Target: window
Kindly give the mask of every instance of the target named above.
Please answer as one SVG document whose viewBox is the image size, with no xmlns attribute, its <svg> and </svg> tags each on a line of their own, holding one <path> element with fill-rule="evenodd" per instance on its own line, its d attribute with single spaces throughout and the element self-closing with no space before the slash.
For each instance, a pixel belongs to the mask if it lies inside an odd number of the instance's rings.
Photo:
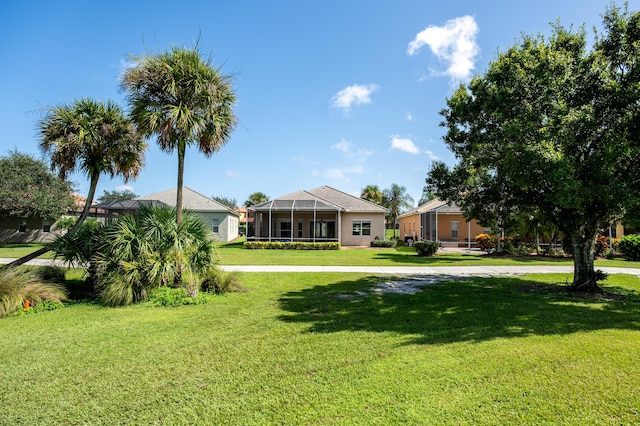
<svg viewBox="0 0 640 426">
<path fill-rule="evenodd" d="M 303 238 L 303 222 L 301 219 L 298 223 L 298 238 Z"/>
<path fill-rule="evenodd" d="M 483 233 L 487 234 L 491 234 L 492 230 L 492 228 L 490 227 L 484 227 L 483 229 Z"/>
<path fill-rule="evenodd" d="M 26 232 L 27 230 L 27 223 L 26 218 L 19 218 L 19 224 L 18 231 L 21 232 Z"/>
<path fill-rule="evenodd" d="M 291 238 L 292 229 L 292 225 L 291 221 L 281 221 L 280 224 L 280 237 L 285 238 Z"/>
<path fill-rule="evenodd" d="M 212 219 L 212 229 L 213 233 L 219 233 L 219 219 Z"/>
<path fill-rule="evenodd" d="M 51 231 L 51 221 L 47 219 L 44 219 L 43 222 L 43 232 L 48 233 Z"/>
<path fill-rule="evenodd" d="M 458 237 L 458 228 L 459 222 L 457 221 L 451 221 L 451 238 L 453 239 L 457 239 Z"/>
<path fill-rule="evenodd" d="M 352 236 L 371 236 L 371 221 L 358 220 L 354 220 L 352 223 Z"/>
</svg>

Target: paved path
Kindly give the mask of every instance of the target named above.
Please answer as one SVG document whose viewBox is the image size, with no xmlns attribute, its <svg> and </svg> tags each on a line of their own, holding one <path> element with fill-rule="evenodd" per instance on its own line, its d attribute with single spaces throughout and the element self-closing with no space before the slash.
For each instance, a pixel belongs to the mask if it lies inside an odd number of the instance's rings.
<svg viewBox="0 0 640 426">
<path fill-rule="evenodd" d="M 411 274 L 416 275 L 441 275 L 476 276 L 517 275 L 535 273 L 573 273 L 573 266 L 542 265 L 528 266 L 407 266 L 298 266 L 276 265 L 222 265 L 222 269 L 228 271 L 251 272 L 327 272 L 350 273 L 363 273 L 389 275 Z M 605 272 L 611 274 L 628 274 L 640 277 L 640 268 L 599 267 Z M 50 265 L 67 266 L 61 261 L 55 261 L 48 259 L 36 259 L 26 264 L 42 266 Z M 6 264 L 15 259 L 0 258 L 0 264 Z"/>
</svg>

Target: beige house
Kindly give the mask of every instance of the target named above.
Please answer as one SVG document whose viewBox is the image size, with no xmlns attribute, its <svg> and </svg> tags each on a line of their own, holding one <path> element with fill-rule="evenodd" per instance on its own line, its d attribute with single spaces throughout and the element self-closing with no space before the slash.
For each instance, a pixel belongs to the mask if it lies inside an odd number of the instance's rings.
<svg viewBox="0 0 640 426">
<path fill-rule="evenodd" d="M 230 241 L 238 237 L 239 233 L 239 220 L 240 214 L 228 207 L 185 186 L 183 189 L 183 209 L 193 211 L 209 225 L 216 239 L 225 242 Z M 132 201 L 140 202 L 145 201 L 162 203 L 172 207 L 176 206 L 177 188 L 168 190 L 136 198 Z"/>
<path fill-rule="evenodd" d="M 447 203 L 439 199 L 435 199 L 406 212 L 398 217 L 400 233 L 401 238 L 406 239 L 410 238 L 416 241 L 422 240 L 439 241 L 444 245 L 452 245 L 464 247 L 474 240 L 475 236 L 488 231 L 474 220 L 469 222 L 465 219 L 461 210 L 455 203 Z"/>
<path fill-rule="evenodd" d="M 372 239 L 385 239 L 385 215 L 388 209 L 327 186 L 322 186 L 312 190 L 302 190 L 247 208 L 247 241 L 293 241 L 316 242 L 337 242 L 345 246 L 369 246 Z"/>
</svg>

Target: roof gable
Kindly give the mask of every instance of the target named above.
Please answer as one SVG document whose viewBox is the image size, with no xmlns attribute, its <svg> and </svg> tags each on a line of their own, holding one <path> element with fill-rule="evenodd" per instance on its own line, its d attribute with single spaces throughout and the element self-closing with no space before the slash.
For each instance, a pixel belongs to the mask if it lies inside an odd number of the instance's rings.
<svg viewBox="0 0 640 426">
<path fill-rule="evenodd" d="M 346 212 L 378 212 L 385 213 L 388 211 L 386 208 L 376 204 L 362 199 L 325 185 L 309 191 L 308 192 L 322 199 L 340 207 Z"/>
<path fill-rule="evenodd" d="M 187 210 L 205 212 L 224 212 L 238 216 L 240 215 L 232 209 L 185 186 L 183 189 L 183 208 Z M 176 207 L 177 188 L 171 189 L 144 196 L 138 197 L 134 200 L 157 200 L 172 207 Z"/>
</svg>

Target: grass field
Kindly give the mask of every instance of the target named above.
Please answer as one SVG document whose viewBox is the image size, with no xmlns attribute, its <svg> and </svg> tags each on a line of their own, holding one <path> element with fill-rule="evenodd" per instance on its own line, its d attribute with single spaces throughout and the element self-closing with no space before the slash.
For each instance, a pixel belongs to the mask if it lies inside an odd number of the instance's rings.
<svg viewBox="0 0 640 426">
<path fill-rule="evenodd" d="M 637 278 L 620 275 L 611 276 L 604 286 L 618 296 L 605 298 L 581 298 L 567 294 L 557 283 L 563 283 L 568 276 L 554 275 L 482 279 L 436 284 L 415 295 L 372 294 L 368 291 L 380 276 L 329 274 L 241 274 L 242 281 L 251 292 L 219 296 L 212 304 L 167 308 L 140 305 L 115 309 L 88 303 L 71 304 L 60 310 L 0 320 L 0 424 L 333 424 L 337 425 L 438 424 L 636 424 L 640 423 L 640 284 Z"/>
</svg>

